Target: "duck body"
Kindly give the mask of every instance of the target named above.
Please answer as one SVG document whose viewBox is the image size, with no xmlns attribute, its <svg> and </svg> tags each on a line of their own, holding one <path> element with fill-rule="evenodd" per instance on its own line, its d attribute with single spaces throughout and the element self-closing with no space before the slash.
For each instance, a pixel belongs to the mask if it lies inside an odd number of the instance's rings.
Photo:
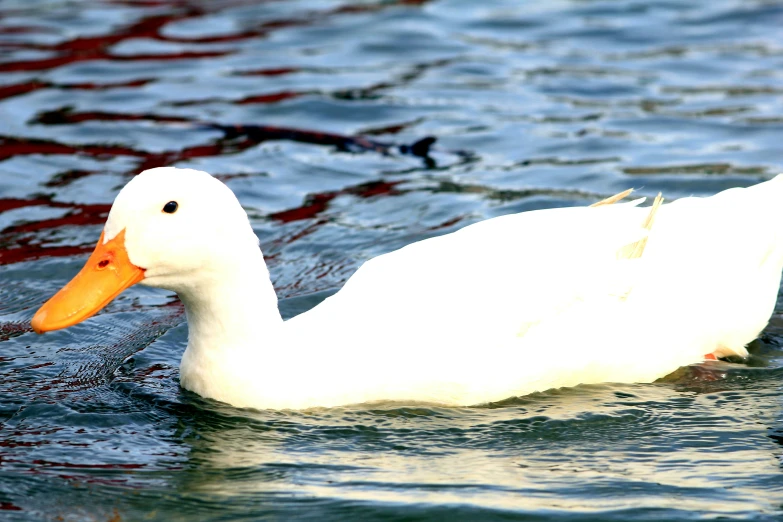
<svg viewBox="0 0 783 522">
<path fill-rule="evenodd" d="M 473 405 L 557 387 L 600 382 L 650 382 L 686 365 L 701 361 L 706 354 L 747 356 L 745 345 L 761 333 L 774 308 L 783 267 L 780 199 L 783 194 L 783 176 L 747 189 L 732 189 L 709 198 L 686 198 L 659 207 L 652 226 L 643 226 L 652 211 L 633 202 L 593 207 L 556 208 L 504 216 L 473 224 L 453 233 L 421 241 L 365 262 L 339 292 L 307 312 L 283 322 L 264 260 L 246 216 L 230 190 L 206 173 L 165 167 L 144 172 L 129 183 L 116 200 L 96 251 L 123 239 L 130 264 L 143 272 L 141 283 L 174 290 L 185 303 L 190 335 L 180 368 L 180 385 L 201 395 L 241 407 L 297 409 L 379 401 L 422 401 L 450 405 Z M 38 332 L 48 330 L 58 312 L 48 302 L 32 321 Z M 182 209 L 169 216 L 159 210 L 171 199 Z M 628 256 L 627 247 L 644 243 L 642 255 Z"/>
</svg>

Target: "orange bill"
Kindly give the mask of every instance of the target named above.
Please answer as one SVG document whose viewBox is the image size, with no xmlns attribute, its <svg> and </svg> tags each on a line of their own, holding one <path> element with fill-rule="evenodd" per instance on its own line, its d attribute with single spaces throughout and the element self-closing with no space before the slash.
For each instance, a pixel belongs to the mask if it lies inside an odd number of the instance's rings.
<svg viewBox="0 0 783 522">
<path fill-rule="evenodd" d="M 136 266 L 130 262 L 125 245 L 125 230 L 103 245 L 103 232 L 95 249 L 85 265 L 77 275 L 38 310 L 32 320 L 32 327 L 38 333 L 65 328 L 76 324 L 94 315 L 125 289 L 144 279 L 144 269 Z"/>
</svg>

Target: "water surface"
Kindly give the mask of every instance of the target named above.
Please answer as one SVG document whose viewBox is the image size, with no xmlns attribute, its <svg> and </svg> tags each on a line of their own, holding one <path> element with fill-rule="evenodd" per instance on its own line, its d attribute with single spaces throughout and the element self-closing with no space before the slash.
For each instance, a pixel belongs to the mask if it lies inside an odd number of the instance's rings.
<svg viewBox="0 0 783 522">
<path fill-rule="evenodd" d="M 7 520 L 242 520 L 273 519 L 494 520 L 572 520 L 779 519 L 783 513 L 783 419 L 779 395 L 783 374 L 783 304 L 745 363 L 711 362 L 683 369 L 662 383 L 628 385 L 605 384 L 544 392 L 484 407 L 452 408 L 397 404 L 295 412 L 238 410 L 180 390 L 177 369 L 187 336 L 181 308 L 173 295 L 139 287 L 126 292 L 97 317 L 67 330 L 36 337 L 27 324 L 36 308 L 75 273 L 93 247 L 116 191 L 141 169 L 164 165 L 199 168 L 220 176 L 238 195 L 259 235 L 286 317 L 301 313 L 337 289 L 364 260 L 423 238 L 450 232 L 475 221 L 513 212 L 589 203 L 633 186 L 643 195 L 706 195 L 768 179 L 779 171 L 783 118 L 783 1 L 672 1 L 352 0 L 251 1 L 247 0 L 7 0 L 0 5 L 0 509 Z M 438 139 L 428 160 L 384 145 L 409 145 L 429 135 Z M 372 146 L 350 140 L 357 135 L 376 141 Z"/>
</svg>

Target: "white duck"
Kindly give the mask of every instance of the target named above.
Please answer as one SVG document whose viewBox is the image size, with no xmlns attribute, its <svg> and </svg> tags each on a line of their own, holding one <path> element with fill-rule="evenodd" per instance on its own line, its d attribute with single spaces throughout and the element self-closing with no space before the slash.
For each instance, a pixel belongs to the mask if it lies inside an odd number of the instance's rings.
<svg viewBox="0 0 783 522">
<path fill-rule="evenodd" d="M 73 325 L 95 314 L 124 289 L 138 282 L 175 291 L 185 305 L 190 337 L 180 365 L 180 385 L 199 394 L 241 407 L 276 408 L 324 407 L 372 401 L 424 401 L 450 405 L 473 405 L 557 387 L 600 382 L 649 382 L 708 356 L 747 355 L 745 347 L 764 328 L 774 308 L 783 266 L 783 176 L 747 189 L 731 189 L 709 198 L 687 198 L 660 207 L 640 208 L 638 202 L 534 211 L 490 219 L 447 235 L 418 242 L 364 263 L 339 292 L 310 311 L 283 322 L 256 236 L 235 196 L 223 183 L 201 171 L 158 167 L 139 174 L 117 196 L 96 249 L 81 272 L 37 312 L 31 324 L 40 333 Z"/>
</svg>

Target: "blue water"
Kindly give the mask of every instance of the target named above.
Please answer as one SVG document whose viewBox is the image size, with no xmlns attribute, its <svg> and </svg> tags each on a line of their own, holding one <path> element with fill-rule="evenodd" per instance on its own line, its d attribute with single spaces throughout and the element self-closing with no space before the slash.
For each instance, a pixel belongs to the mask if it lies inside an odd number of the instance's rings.
<svg viewBox="0 0 783 522">
<path fill-rule="evenodd" d="M 188 333 L 175 296 L 139 287 L 126 292 L 97 317 L 67 330 L 36 337 L 27 325 L 35 309 L 78 270 L 98 237 L 108 207 L 119 188 L 141 169 L 166 164 L 203 169 L 221 177 L 238 194 L 262 243 L 286 317 L 305 311 L 335 290 L 366 258 L 497 215 L 556 206 L 586 204 L 633 186 L 642 195 L 709 195 L 728 187 L 750 185 L 779 173 L 783 132 L 783 1 L 671 1 L 351 0 L 250 1 L 246 0 L 6 0 L 0 3 L 0 518 L 10 520 L 494 520 L 631 520 L 726 519 L 777 520 L 783 518 L 783 424 L 780 390 L 783 379 L 783 303 L 745 363 L 709 362 L 679 370 L 660 383 L 629 385 L 606 384 L 547 391 L 480 408 L 439 408 L 400 404 L 297 412 L 239 410 L 182 391 L 178 384 L 178 364 Z M 218 125 L 262 125 L 371 138 L 383 143 L 409 144 L 429 135 L 438 139 L 430 159 L 301 140 L 227 136 Z"/>
</svg>

